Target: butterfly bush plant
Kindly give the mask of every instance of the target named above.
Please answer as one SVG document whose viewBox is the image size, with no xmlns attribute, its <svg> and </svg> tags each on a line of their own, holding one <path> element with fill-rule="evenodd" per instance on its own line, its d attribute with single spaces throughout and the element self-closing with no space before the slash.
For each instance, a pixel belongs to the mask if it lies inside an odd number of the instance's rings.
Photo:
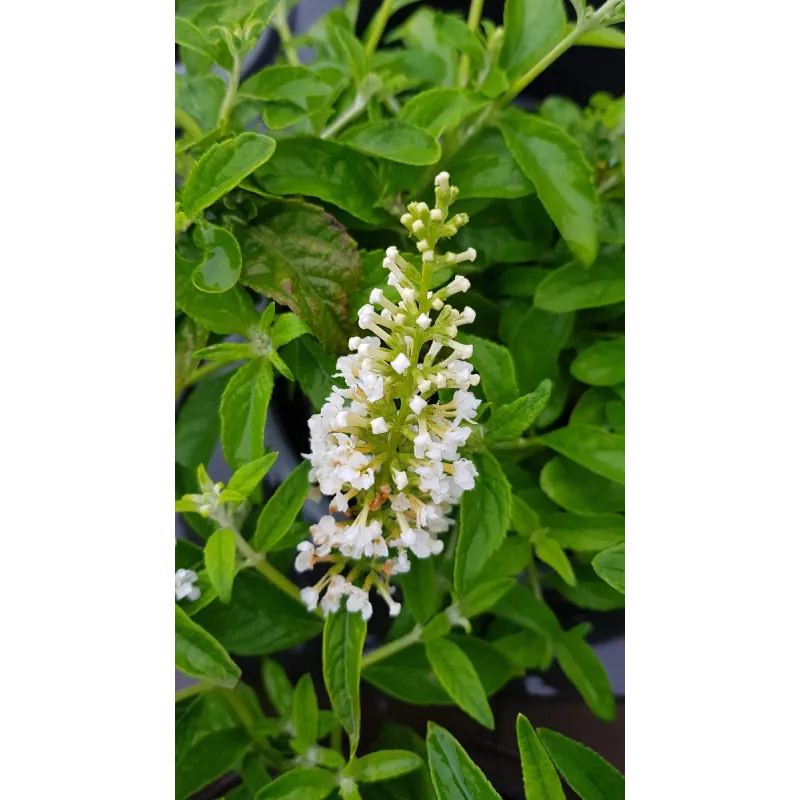
<svg viewBox="0 0 800 800">
<path fill-rule="evenodd" d="M 608 677 L 588 641 L 591 620 L 624 607 L 624 99 L 597 93 L 586 108 L 558 96 L 524 108 L 519 94 L 571 46 L 624 48 L 624 2 L 609 0 L 595 9 L 578 0 L 506 0 L 502 27 L 482 18 L 482 1 L 473 0 L 465 17 L 419 6 L 399 25 L 392 16 L 409 2 L 384 0 L 362 36 L 356 36 L 359 3 L 348 0 L 296 37 L 289 27 L 290 0 L 179 0 L 176 5 L 176 506 L 187 534 L 176 539 L 176 667 L 194 682 L 176 694 L 176 797 L 258 798 L 498 798 L 498 793 L 452 734 L 430 720 L 425 741 L 412 729 L 377 717 L 375 702 L 362 709 L 362 693 L 423 707 L 454 705 L 486 729 L 496 728 L 491 699 L 514 679 L 559 668 L 599 719 L 613 721 L 616 708 Z M 564 798 L 563 779 L 580 798 L 623 798 L 623 777 L 589 748 L 518 715 L 516 731 L 522 765 L 519 797 Z M 274 65 L 253 70 L 254 48 L 270 29 L 281 44 Z M 281 432 L 283 446 L 265 447 L 267 425 Z M 288 675 L 299 660 L 305 671 L 293 684 Z M 279 454 L 289 467 L 279 481 Z"/>
</svg>

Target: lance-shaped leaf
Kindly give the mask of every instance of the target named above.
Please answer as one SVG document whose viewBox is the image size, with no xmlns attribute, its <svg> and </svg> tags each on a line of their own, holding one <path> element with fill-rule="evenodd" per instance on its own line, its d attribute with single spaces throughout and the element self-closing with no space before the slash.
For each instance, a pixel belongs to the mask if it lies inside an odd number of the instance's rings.
<svg viewBox="0 0 800 800">
<path fill-rule="evenodd" d="M 363 647 L 366 635 L 366 624 L 360 615 L 341 610 L 328 616 L 326 620 L 323 635 L 323 673 L 325 685 L 334 711 L 350 739 L 350 757 L 355 754 L 359 742 L 361 715 L 359 685 Z"/>
<path fill-rule="evenodd" d="M 555 655 L 562 670 L 569 680 L 574 684 L 589 707 L 597 716 L 606 721 L 613 721 L 616 715 L 614 699 L 606 670 L 592 648 L 583 637 L 583 632 L 579 626 L 564 634 L 555 644 Z"/>
<path fill-rule="evenodd" d="M 236 545 L 235 532 L 230 529 L 217 529 L 209 539 L 204 550 L 204 557 L 207 573 L 212 585 L 220 599 L 224 603 L 230 603 L 232 586 L 236 570 Z"/>
<path fill-rule="evenodd" d="M 470 758 L 464 749 L 450 733 L 434 723 L 429 722 L 426 741 L 428 754 L 429 768 L 438 800 L 501 800 L 500 796 L 490 784 L 481 770 Z"/>
<path fill-rule="evenodd" d="M 459 594 L 465 593 L 475 586 L 488 558 L 500 547 L 509 527 L 511 503 L 511 488 L 497 460 L 488 451 L 475 454 L 474 460 L 478 473 L 474 489 L 464 494 L 460 514 L 460 527 L 455 557 L 454 580 L 456 589 Z"/>
<path fill-rule="evenodd" d="M 228 483 L 228 489 L 238 492 L 247 497 L 260 485 L 267 473 L 274 464 L 278 456 L 278 452 L 271 452 L 243 466 L 236 470 Z"/>
<path fill-rule="evenodd" d="M 324 800 L 336 788 L 336 779 L 334 774 L 323 769 L 310 767 L 294 769 L 281 775 L 258 792 L 254 800 Z"/>
<path fill-rule="evenodd" d="M 625 295 L 625 273 L 624 256 L 620 255 L 600 256 L 588 269 L 575 261 L 550 272 L 541 280 L 536 290 L 534 302 L 538 308 L 557 313 L 563 313 L 582 309 L 600 307 L 622 302 Z"/>
<path fill-rule="evenodd" d="M 185 612 L 176 605 L 175 610 L 175 649 L 176 667 L 189 676 L 228 687 L 236 686 L 241 676 L 241 671 L 218 641 L 199 625 L 188 617 Z"/>
<path fill-rule="evenodd" d="M 531 114 L 527 114 L 515 109 L 509 109 L 504 112 L 500 125 L 505 140 L 521 169 L 535 186 L 539 198 L 572 252 L 585 265 L 591 264 L 597 255 L 598 245 L 599 206 L 591 169 L 579 145 L 557 126 Z"/>
<path fill-rule="evenodd" d="M 550 757 L 569 785 L 582 800 L 623 800 L 625 793 L 625 778 L 611 765 L 595 752 L 581 744 L 563 735 L 545 728 L 538 728 L 537 732 Z"/>
<path fill-rule="evenodd" d="M 227 462 L 233 467 L 239 467 L 260 458 L 263 452 L 264 431 L 266 422 L 268 404 L 272 394 L 274 382 L 271 364 L 266 358 L 257 358 L 246 363 L 236 371 L 229 381 L 223 394 L 220 407 L 222 448 Z"/>
<path fill-rule="evenodd" d="M 530 427 L 547 405 L 551 393 L 552 381 L 545 379 L 534 392 L 527 394 L 511 403 L 500 407 L 495 410 L 486 426 L 486 443 L 500 442 L 517 437 Z"/>
<path fill-rule="evenodd" d="M 453 642 L 445 638 L 439 638 L 425 644 L 426 655 L 438 680 L 457 705 L 474 719 L 490 729 L 494 729 L 494 717 L 482 684 L 475 669 L 466 654 Z"/>
<path fill-rule="evenodd" d="M 288 532 L 302 507 L 309 488 L 308 476 L 310 469 L 310 462 L 304 461 L 299 464 L 279 487 L 263 509 L 259 517 L 256 532 L 250 545 L 258 552 L 267 552 L 274 549 Z"/>
<path fill-rule="evenodd" d="M 625 484 L 625 439 L 624 435 L 610 433 L 599 427 L 588 425 L 570 425 L 551 431 L 541 436 L 540 440 L 555 451 L 597 474 L 621 484 Z"/>
<path fill-rule="evenodd" d="M 525 794 L 525 800 L 565 800 L 565 796 L 558 774 L 545 749 L 527 718 L 520 713 L 517 717 L 516 727 L 518 744 L 522 765 Z"/>
</svg>

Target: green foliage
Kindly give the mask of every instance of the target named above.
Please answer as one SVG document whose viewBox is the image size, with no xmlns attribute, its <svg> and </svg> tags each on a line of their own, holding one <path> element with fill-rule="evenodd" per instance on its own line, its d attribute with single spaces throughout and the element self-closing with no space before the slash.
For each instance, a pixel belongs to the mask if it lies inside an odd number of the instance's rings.
<svg viewBox="0 0 800 800">
<path fill-rule="evenodd" d="M 326 686 L 333 708 L 350 739 L 350 753 L 351 757 L 355 754 L 360 736 L 361 714 L 359 687 L 362 654 L 366 631 L 366 624 L 360 616 L 340 611 L 329 616 L 325 624 L 323 635 L 323 672 Z"/>
<path fill-rule="evenodd" d="M 448 731 L 430 724 L 426 743 L 396 725 L 381 734 L 370 753 L 361 746 L 361 677 L 375 690 L 409 704 L 456 706 L 489 729 L 496 723 L 488 699 L 515 677 L 557 664 L 600 720 L 613 720 L 616 710 L 607 674 L 586 638 L 587 626 L 563 630 L 552 598 L 598 614 L 624 607 L 625 263 L 625 100 L 598 92 L 583 109 L 566 98 L 547 97 L 532 113 L 512 104 L 520 91 L 571 45 L 624 48 L 624 4 L 608 2 L 568 22 L 562 0 L 506 0 L 502 26 L 463 12 L 443 13 L 421 5 L 399 26 L 391 19 L 408 1 L 384 2 L 360 41 L 355 34 L 358 4 L 349 1 L 294 38 L 286 21 L 294 0 L 180 0 L 176 7 L 176 40 L 183 69 L 176 77 L 176 510 L 204 543 L 202 548 L 183 540 L 176 546 L 176 566 L 196 590 L 176 602 L 176 667 L 203 685 L 176 704 L 176 796 L 186 798 L 231 771 L 243 781 L 228 797 L 369 800 L 498 798 L 498 793 Z M 267 415 L 295 449 L 305 453 L 305 431 L 286 431 L 285 406 L 302 421 L 307 410 L 318 413 L 341 378 L 332 378 L 352 336 L 372 336 L 357 326 L 358 311 L 380 287 L 391 304 L 401 300 L 383 265 L 385 248 L 395 247 L 419 277 L 424 263 L 400 218 L 410 200 L 433 205 L 432 180 L 444 170 L 460 191 L 455 210 L 470 216 L 468 225 L 438 232 L 453 252 L 477 250 L 473 261 L 438 263 L 426 286 L 435 292 L 461 273 L 472 282 L 468 291 L 447 300 L 457 309 L 475 309 L 475 325 L 458 334 L 481 381 L 472 390 L 483 403 L 462 455 L 476 467 L 475 484 L 452 509 L 442 554 L 420 559 L 409 550 L 410 572 L 385 577 L 403 607 L 383 643 L 363 619 L 345 608 L 326 616 L 307 608 L 309 588 L 300 596 L 293 567 L 297 545 L 309 538 L 309 462 L 304 458 L 265 500 L 261 485 L 279 454 L 264 451 Z M 519 718 L 517 728 L 526 798 L 563 799 L 558 773 L 583 800 L 623 798 L 624 779 L 588 748 Z M 321 637 L 325 697 L 317 697 L 310 673 L 290 682 L 278 654 Z M 274 28 L 281 50 L 274 63 L 242 78 L 242 66 L 266 26 Z M 262 677 L 272 716 L 266 716 L 230 655 L 263 656 Z M 377 515 L 391 513 L 380 462 L 376 462 L 372 504 Z M 233 474 L 224 486 L 208 477 L 219 449 Z M 401 436 L 416 436 L 411 418 Z"/>
</svg>

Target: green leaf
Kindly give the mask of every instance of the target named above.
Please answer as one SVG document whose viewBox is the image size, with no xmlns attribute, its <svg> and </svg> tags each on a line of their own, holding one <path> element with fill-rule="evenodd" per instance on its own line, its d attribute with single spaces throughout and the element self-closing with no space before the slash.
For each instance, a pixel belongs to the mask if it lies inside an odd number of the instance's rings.
<svg viewBox="0 0 800 800">
<path fill-rule="evenodd" d="M 493 128 L 488 128 L 479 132 L 460 149 L 448 166 L 459 189 L 459 199 L 505 198 L 510 199 L 522 197 L 535 193 L 535 188 L 518 165 L 500 131 Z"/>
<path fill-rule="evenodd" d="M 175 611 L 175 649 L 176 667 L 189 676 L 228 687 L 236 686 L 241 676 L 241 671 L 218 641 L 198 624 L 192 620 L 176 604 Z"/>
<path fill-rule="evenodd" d="M 544 379 L 534 392 L 527 394 L 511 403 L 500 407 L 494 410 L 485 430 L 485 439 L 488 444 L 505 441 L 519 436 L 531 426 L 539 415 L 544 409 L 549 401 L 552 385 L 550 380 Z"/>
<path fill-rule="evenodd" d="M 189 393 L 178 411 L 178 417 L 175 423 L 175 438 L 173 442 L 175 449 L 175 461 L 190 469 L 196 469 L 201 464 L 206 464 L 210 461 L 219 438 L 219 403 L 230 375 L 216 375 L 199 383 Z"/>
<path fill-rule="evenodd" d="M 209 133 L 216 128 L 226 89 L 226 85 L 223 79 L 217 75 L 204 75 L 191 77 L 176 76 L 175 99 L 176 108 L 181 110 L 189 116 L 199 127 L 201 132 Z"/>
<path fill-rule="evenodd" d="M 521 758 L 525 793 L 525 800 L 566 800 L 558 774 L 537 735 L 527 718 L 520 713 L 517 717 L 516 727 L 518 744 Z"/>
<path fill-rule="evenodd" d="M 486 727 L 494 730 L 494 717 L 483 687 L 475 669 L 466 654 L 453 642 L 444 638 L 440 638 L 425 644 L 426 655 L 439 682 L 458 706 L 474 719 Z"/>
<path fill-rule="evenodd" d="M 175 774 L 175 792 L 176 800 L 184 800 L 234 768 L 253 743 L 246 731 L 239 729 L 213 731 L 206 734 L 194 743 L 176 763 Z"/>
<path fill-rule="evenodd" d="M 618 483 L 624 484 L 624 449 L 625 439 L 624 435 L 610 433 L 599 427 L 587 425 L 568 425 L 568 426 L 551 431 L 539 437 L 540 441 L 559 453 L 574 461 L 589 470 Z"/>
<path fill-rule="evenodd" d="M 270 658 L 266 658 L 261 665 L 261 680 L 270 703 L 279 717 L 288 717 L 292 712 L 292 700 L 294 693 L 292 686 L 281 665 Z"/>
<path fill-rule="evenodd" d="M 361 267 L 356 244 L 334 218 L 319 208 L 302 202 L 274 199 L 263 203 L 256 217 L 244 225 L 237 226 L 236 233 L 242 247 L 244 263 L 241 281 L 291 310 L 307 323 L 324 346 L 333 351 L 344 351 L 353 326 L 349 318 L 349 297 L 357 289 L 361 279 Z"/>
<path fill-rule="evenodd" d="M 540 518 L 537 512 L 533 510 L 527 502 L 516 494 L 512 495 L 512 512 L 511 527 L 519 533 L 529 539 L 542 527 Z"/>
<path fill-rule="evenodd" d="M 538 117 L 508 108 L 501 117 L 500 126 L 506 142 L 520 167 L 536 188 L 538 196 L 570 249 L 577 259 L 587 265 L 594 261 L 598 251 L 598 202 L 591 169 L 579 145 L 558 127 Z"/>
<path fill-rule="evenodd" d="M 189 20 L 176 16 L 175 19 L 175 42 L 181 46 L 192 50 L 213 60 L 214 56 L 213 47 L 202 32 Z"/>
<path fill-rule="evenodd" d="M 625 291 L 625 273 L 624 256 L 620 255 L 599 256 L 589 270 L 576 262 L 572 262 L 548 273 L 538 286 L 534 301 L 537 307 L 556 313 L 562 313 L 581 309 L 605 306 L 624 301 Z"/>
<path fill-rule="evenodd" d="M 399 777 L 418 769 L 424 765 L 423 759 L 415 753 L 404 750 L 380 750 L 354 760 L 345 770 L 345 774 L 360 783 L 372 783 L 384 781 Z"/>
<path fill-rule="evenodd" d="M 292 313 L 280 314 L 271 329 L 270 337 L 275 348 L 280 348 L 297 338 L 305 334 L 310 334 L 311 330 L 308 325 Z"/>
<path fill-rule="evenodd" d="M 240 183 L 244 178 L 270 159 L 275 149 L 275 141 L 268 136 L 252 133 L 243 133 L 233 139 L 212 146 L 194 165 L 182 189 L 181 198 L 183 209 L 189 219 L 194 218 L 205 208 L 213 203 Z"/>
<path fill-rule="evenodd" d="M 555 644 L 555 654 L 560 667 L 568 679 L 574 684 L 589 707 L 598 717 L 606 721 L 613 721 L 616 715 L 615 703 L 609 680 L 605 669 L 592 648 L 584 639 L 580 628 L 576 627 L 563 635 Z"/>
<path fill-rule="evenodd" d="M 444 131 L 457 125 L 468 115 L 479 108 L 481 104 L 464 91 L 450 88 L 435 88 L 414 95 L 403 107 L 397 117 L 400 122 L 404 122 L 426 131 L 434 137 L 439 137 Z M 460 195 L 463 199 L 463 191 L 462 187 L 463 177 L 459 172 L 454 174 L 458 174 Z"/>
<path fill-rule="evenodd" d="M 432 558 L 418 559 L 413 556 L 412 570 L 398 577 L 402 589 L 404 605 L 407 605 L 415 621 L 420 624 L 427 622 L 438 610 L 437 578 Z"/>
<path fill-rule="evenodd" d="M 182 318 L 176 331 L 175 342 L 175 381 L 176 397 L 180 394 L 198 364 L 198 358 L 193 352 L 208 339 L 208 332 L 192 319 L 188 317 Z"/>
<path fill-rule="evenodd" d="M 580 608 L 598 611 L 606 611 L 625 608 L 625 597 L 597 577 L 592 568 L 588 565 L 588 573 L 584 567 L 579 569 L 576 564 L 577 586 L 570 587 L 555 575 L 544 576 L 544 582 L 557 591 L 570 603 Z"/>
<path fill-rule="evenodd" d="M 461 339 L 465 344 L 472 345 L 473 351 L 471 361 L 481 378 L 480 385 L 488 401 L 495 404 L 512 403 L 519 395 L 513 361 L 510 352 L 504 347 L 491 341 L 474 336 L 462 335 Z"/>
<path fill-rule="evenodd" d="M 551 641 L 546 637 L 527 630 L 522 630 L 499 638 L 492 641 L 493 646 L 502 653 L 512 666 L 518 670 L 524 672 L 530 669 L 547 670 L 552 662 L 552 648 Z"/>
<path fill-rule="evenodd" d="M 291 770 L 281 775 L 258 792 L 253 800 L 324 800 L 336 787 L 336 779 L 333 773 L 319 768 L 302 768 Z"/>
<path fill-rule="evenodd" d="M 429 766 L 438 800 L 501 800 L 500 796 L 493 788 L 477 765 L 470 759 L 466 752 L 450 733 L 434 723 L 429 722 L 426 740 Z"/>
<path fill-rule="evenodd" d="M 597 554 L 593 560 L 592 565 L 599 577 L 620 593 L 625 594 L 625 543 L 623 542 L 607 549 Z"/>
<path fill-rule="evenodd" d="M 294 101 L 312 96 L 326 96 L 331 94 L 335 87 L 319 73 L 302 66 L 289 66 L 281 65 L 268 67 L 254 74 L 243 83 L 237 93 L 238 97 L 267 101 L 286 100 Z"/>
<path fill-rule="evenodd" d="M 498 550 L 490 557 L 481 573 L 478 584 L 506 577 L 513 577 L 519 574 L 531 560 L 532 556 L 530 543 L 526 537 L 509 535 L 504 540 Z"/>
<path fill-rule="evenodd" d="M 228 483 L 227 488 L 238 492 L 248 498 L 262 482 L 265 476 L 274 464 L 278 456 L 278 452 L 271 452 L 236 470 Z"/>
<path fill-rule="evenodd" d="M 310 462 L 302 461 L 278 488 L 260 514 L 256 531 L 250 545 L 258 552 L 268 552 L 277 546 L 290 529 L 302 507 L 309 490 L 309 480 Z"/>
<path fill-rule="evenodd" d="M 557 619 L 549 607 L 542 601 L 535 597 L 532 592 L 518 583 L 494 606 L 493 613 L 537 634 L 554 639 L 561 635 L 561 629 Z"/>
<path fill-rule="evenodd" d="M 568 557 L 557 540 L 546 536 L 534 540 L 534 549 L 537 558 L 554 569 L 559 576 L 570 586 L 574 586 L 576 583 L 575 575 Z"/>
<path fill-rule="evenodd" d="M 625 793 L 624 777 L 604 759 L 596 753 L 583 745 L 554 731 L 544 728 L 538 728 L 537 732 L 550 757 L 569 785 L 582 800 L 623 800 Z"/>
<path fill-rule="evenodd" d="M 293 699 L 293 688 L 283 668 L 275 661 L 271 659 L 265 659 L 261 668 L 262 681 L 268 698 L 273 708 L 281 718 L 286 718 L 292 713 Z"/>
<path fill-rule="evenodd" d="M 587 384 L 601 386 L 611 386 L 625 382 L 625 342 L 624 337 L 607 341 L 599 341 L 585 349 L 576 357 L 571 366 L 571 372 L 575 378 Z"/>
<path fill-rule="evenodd" d="M 292 342 L 282 351 L 282 355 L 290 366 L 303 392 L 310 401 L 316 412 L 320 411 L 332 389 L 333 382 L 332 375 L 335 371 L 336 358 L 325 352 L 320 345 L 309 337 L 303 337 Z"/>
<path fill-rule="evenodd" d="M 243 786 L 251 793 L 256 793 L 263 787 L 271 782 L 271 778 L 265 767 L 263 756 L 257 753 L 251 752 L 244 757 L 239 772 L 243 780 Z M 230 800 L 230 796 L 225 800 Z"/>
<path fill-rule="evenodd" d="M 367 74 L 368 59 L 363 45 L 354 35 L 351 31 L 345 28 L 337 28 L 334 33 L 339 43 L 346 55 L 350 70 L 356 84 L 360 83 Z"/>
<path fill-rule="evenodd" d="M 194 353 L 195 357 L 199 359 L 228 363 L 251 358 L 254 354 L 249 344 L 239 343 L 224 342 L 202 348 Z"/>
<path fill-rule="evenodd" d="M 541 487 L 549 498 L 568 511 L 578 514 L 590 515 L 623 511 L 625 506 L 625 496 L 624 487 L 598 475 L 564 458 L 556 457 L 547 463 L 542 470 L 540 478 Z"/>
<path fill-rule="evenodd" d="M 489 452 L 485 451 L 474 455 L 474 462 L 478 472 L 474 488 L 463 496 L 460 518 L 460 527 L 456 549 L 454 579 L 456 590 L 459 594 L 464 594 L 475 586 L 486 561 L 500 546 L 509 527 L 511 502 L 511 488 L 497 460 Z"/>
<path fill-rule="evenodd" d="M 260 458 L 263 452 L 264 432 L 268 406 L 272 393 L 274 382 L 270 362 L 263 358 L 257 358 L 246 363 L 238 369 L 230 379 L 222 396 L 220 408 L 222 446 L 226 460 L 232 467 L 237 468 Z"/>
<path fill-rule="evenodd" d="M 205 223 L 194 227 L 194 242 L 205 251 L 205 259 L 192 272 L 192 281 L 196 288 L 207 293 L 222 293 L 234 287 L 238 280 L 241 271 L 242 257 L 239 245 L 234 236 L 226 230 L 210 224 Z"/>
<path fill-rule="evenodd" d="M 586 390 L 580 397 L 569 418 L 570 423 L 595 425 L 602 427 L 608 425 L 608 419 L 606 413 L 606 404 L 610 401 L 616 400 L 617 396 L 611 389 L 604 387 L 593 387 Z"/>
<path fill-rule="evenodd" d="M 360 706 L 359 683 L 363 647 L 366 635 L 366 624 L 360 615 L 341 610 L 327 617 L 323 634 L 323 676 L 333 709 L 350 739 L 350 757 L 355 754 L 358 744 L 360 732 Z"/>
<path fill-rule="evenodd" d="M 599 234 L 600 242 L 615 244 L 624 244 L 625 240 L 625 208 L 624 201 L 620 202 L 616 202 L 601 199 L 600 207 L 599 226 Z"/>
<path fill-rule="evenodd" d="M 485 57 L 485 49 L 475 30 L 471 29 L 462 17 L 456 14 L 450 14 L 438 13 L 435 18 L 435 24 L 440 40 L 450 43 L 460 52 L 466 54 L 470 59 L 473 65 L 482 63 Z"/>
<path fill-rule="evenodd" d="M 500 336 L 506 341 L 514 359 L 520 390 L 525 393 L 533 392 L 545 378 L 553 382 L 550 399 L 537 421 L 537 427 L 544 427 L 552 423 L 558 417 L 565 398 L 559 391 L 564 389 L 559 367 L 559 355 L 569 340 L 573 330 L 574 314 L 553 314 L 531 306 L 524 310 L 518 319 L 509 324 L 510 330 L 504 331 L 501 320 Z M 531 347 L 531 342 L 535 342 L 537 347 Z"/>
<path fill-rule="evenodd" d="M 545 520 L 549 535 L 564 547 L 575 551 L 596 552 L 611 547 L 624 539 L 625 533 L 625 517 L 618 514 L 603 514 L 585 515 L 570 513 L 560 513 L 547 516 Z"/>
<path fill-rule="evenodd" d="M 294 689 L 292 711 L 292 720 L 296 738 L 305 744 L 312 745 L 317 739 L 319 720 L 319 713 L 313 681 L 310 674 L 306 673 L 300 679 Z"/>
<path fill-rule="evenodd" d="M 375 207 L 380 197 L 381 189 L 377 176 L 365 156 L 339 143 L 311 137 L 302 136 L 283 140 L 274 157 L 254 174 L 255 181 L 265 190 L 276 195 L 302 195 L 316 198 L 333 204 L 365 222 L 373 223 L 381 220 L 384 216 Z"/>
<path fill-rule="evenodd" d="M 521 76 L 543 58 L 563 37 L 566 18 L 561 0 L 506 0 L 504 15 L 504 25 L 505 35 L 499 63 L 512 81 Z"/>
<path fill-rule="evenodd" d="M 419 165 L 435 164 L 441 157 L 441 149 L 437 140 L 428 132 L 403 122 L 389 120 L 364 123 L 347 129 L 338 139 L 341 143 L 364 153 L 404 164 Z"/>
<path fill-rule="evenodd" d="M 512 589 L 516 582 L 513 577 L 506 577 L 480 584 L 460 599 L 458 605 L 463 616 L 470 618 L 490 610 L 506 593 Z"/>
<path fill-rule="evenodd" d="M 480 271 L 493 264 L 512 263 L 525 263 L 541 258 L 547 245 L 544 241 L 530 235 L 530 231 L 522 229 L 511 213 L 511 201 L 498 201 L 477 213 L 470 220 L 470 224 L 462 228 L 452 241 L 454 250 L 462 250 L 472 246 L 477 252 L 477 258 L 472 269 Z M 518 378 L 521 382 L 522 377 L 518 371 Z"/>
<path fill-rule="evenodd" d="M 236 571 L 236 542 L 234 530 L 229 529 L 218 529 L 211 536 L 205 546 L 204 557 L 207 573 L 212 585 L 223 603 L 230 603 L 232 586 Z"/>
<path fill-rule="evenodd" d="M 414 644 L 385 659 L 364 669 L 363 678 L 387 694 L 408 703 L 420 705 L 451 705 L 453 701 L 441 686 L 426 657 L 424 645 Z M 478 674 L 486 694 L 490 696 L 508 682 L 512 676 L 511 666 L 502 654 L 485 641 L 472 636 L 450 636 L 450 640 L 454 641 L 467 656 Z"/>
<path fill-rule="evenodd" d="M 175 256 L 175 300 L 178 307 L 204 327 L 216 333 L 223 334 L 239 333 L 246 336 L 252 325 L 257 324 L 258 320 L 252 301 L 242 287 L 236 286 L 224 293 L 212 295 L 197 289 L 192 282 L 192 277 L 196 264 L 184 258 L 176 251 Z"/>
<path fill-rule="evenodd" d="M 245 570 L 239 573 L 236 582 L 236 593 L 227 607 L 215 602 L 198 612 L 195 619 L 213 635 L 230 651 L 242 655 L 266 655 L 283 650 L 317 636 L 321 631 L 323 622 L 315 615 L 309 614 L 305 606 L 288 596 L 253 570 Z"/>
</svg>

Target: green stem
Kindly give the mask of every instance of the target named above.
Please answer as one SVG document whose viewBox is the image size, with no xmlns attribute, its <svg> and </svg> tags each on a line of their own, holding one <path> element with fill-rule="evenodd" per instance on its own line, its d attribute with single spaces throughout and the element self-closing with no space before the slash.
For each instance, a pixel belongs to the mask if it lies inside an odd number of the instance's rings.
<svg viewBox="0 0 800 800">
<path fill-rule="evenodd" d="M 541 600 L 542 598 L 542 591 L 537 571 L 534 560 L 532 559 L 527 568 L 528 576 L 530 585 L 536 597 Z"/>
<path fill-rule="evenodd" d="M 179 701 L 197 694 L 200 694 L 215 688 L 214 684 L 209 682 L 201 681 L 184 688 L 175 693 L 175 702 L 179 702 Z"/>
<path fill-rule="evenodd" d="M 175 119 L 177 126 L 183 130 L 185 135 L 184 140 L 193 141 L 199 139 L 203 136 L 202 130 L 192 117 L 182 109 L 175 107 Z"/>
<path fill-rule="evenodd" d="M 475 32 L 478 28 L 482 14 L 484 0 L 471 0 L 467 23 L 467 27 Z M 467 86 L 469 76 L 470 60 L 467 54 L 463 53 L 460 59 L 458 85 L 463 88 Z"/>
<path fill-rule="evenodd" d="M 229 361 L 215 361 L 211 362 L 208 362 L 196 368 L 188 378 L 183 386 L 186 388 L 192 385 L 208 375 L 212 374 L 221 368 L 234 362 Z"/>
<path fill-rule="evenodd" d="M 300 64 L 295 48 L 290 44 L 292 37 L 292 33 L 288 24 L 288 20 L 285 2 L 281 2 L 278 6 L 273 16 L 273 25 L 278 33 L 286 59 L 289 65 L 295 66 L 299 66 Z"/>
<path fill-rule="evenodd" d="M 602 27 L 608 17 L 618 4 L 620 0 L 608 0 L 590 16 L 579 19 L 572 31 L 526 73 L 516 80 L 510 88 L 499 100 L 500 107 L 506 106 L 540 74 L 565 52 L 582 36 L 589 31 Z"/>
<path fill-rule="evenodd" d="M 362 671 L 366 668 L 380 661 L 385 659 L 398 652 L 419 641 L 422 631 L 422 626 L 416 625 L 410 633 L 378 648 L 363 656 L 362 661 Z"/>
<path fill-rule="evenodd" d="M 226 91 L 220 110 L 219 117 L 219 126 L 226 127 L 231 112 L 234 106 L 241 76 L 242 62 L 241 56 L 234 47 L 230 47 L 232 62 L 232 67 L 229 73 Z"/>
<path fill-rule="evenodd" d="M 367 105 L 367 99 L 359 90 L 352 104 L 341 113 L 339 117 L 323 130 L 320 134 L 320 139 L 327 139 L 340 130 L 363 112 Z"/>
<path fill-rule="evenodd" d="M 491 445 L 489 449 L 493 452 L 517 455 L 526 455 L 545 448 L 545 445 L 540 442 L 537 438 L 533 437 L 529 438 L 519 437 L 515 439 Z"/>
<path fill-rule="evenodd" d="M 250 564 L 274 585 L 286 594 L 299 602 L 300 598 L 300 590 L 277 569 L 266 561 L 264 555 L 255 551 L 239 532 L 234 528 L 237 547 Z"/>
<path fill-rule="evenodd" d="M 368 59 L 376 50 L 392 12 L 393 0 L 383 0 L 381 5 L 375 16 L 368 40 L 365 45 L 365 52 Z"/>
</svg>

